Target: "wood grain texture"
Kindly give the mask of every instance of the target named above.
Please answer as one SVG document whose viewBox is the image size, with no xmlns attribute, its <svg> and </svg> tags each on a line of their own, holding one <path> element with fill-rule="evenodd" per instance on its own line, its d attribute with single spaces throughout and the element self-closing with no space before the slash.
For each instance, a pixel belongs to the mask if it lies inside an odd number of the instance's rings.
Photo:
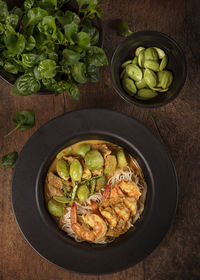
<svg viewBox="0 0 200 280">
<path fill-rule="evenodd" d="M 108 280 L 128 280 L 132 279 L 141 280 L 195 280 L 200 279 L 200 258 L 199 233 L 200 229 L 199 208 L 200 195 L 198 181 L 200 173 L 198 164 L 200 159 L 199 154 L 200 147 L 199 143 L 200 129 L 199 115 L 200 111 L 200 84 L 199 80 L 200 66 L 199 54 L 200 6 L 198 0 L 170 0 L 166 1 L 154 0 L 112 0 L 105 1 L 104 8 L 105 15 L 103 21 L 105 32 L 104 45 L 110 61 L 113 52 L 117 45 L 122 39 L 116 35 L 115 24 L 117 19 L 124 18 L 130 23 L 131 29 L 135 31 L 145 30 L 156 30 L 168 34 L 180 44 L 186 55 L 188 66 L 188 77 L 184 88 L 178 98 L 171 103 L 163 107 L 149 110 L 135 107 L 124 102 L 113 89 L 109 74 L 109 67 L 103 69 L 101 76 L 100 84 L 88 84 L 80 87 L 82 94 L 80 103 L 69 100 L 67 96 L 42 96 L 36 95 L 28 97 L 14 97 L 10 95 L 11 88 L 7 83 L 0 79 L 0 157 L 4 154 L 15 150 L 20 152 L 23 146 L 29 138 L 38 128 L 49 120 L 65 112 L 82 108 L 100 107 L 113 109 L 131 115 L 146 125 L 169 149 L 177 171 L 180 188 L 178 209 L 174 222 L 165 238 L 152 254 L 143 261 L 131 268 L 122 272 L 110 275 L 96 276 L 81 275 L 61 269 L 40 257 L 27 243 L 23 237 L 15 221 L 11 206 L 10 189 L 12 170 L 3 168 L 0 169 L 0 259 L 0 280 L 60 280 L 64 279 L 71 280 Z M 13 113 L 24 109 L 33 109 L 36 114 L 36 125 L 32 129 L 25 131 L 19 131 L 7 138 L 2 137 L 12 128 L 12 121 Z"/>
</svg>

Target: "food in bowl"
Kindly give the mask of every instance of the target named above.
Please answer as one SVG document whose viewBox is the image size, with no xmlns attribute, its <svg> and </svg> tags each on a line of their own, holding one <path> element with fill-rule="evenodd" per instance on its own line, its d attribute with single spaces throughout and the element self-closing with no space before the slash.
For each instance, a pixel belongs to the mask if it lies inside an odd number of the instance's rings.
<svg viewBox="0 0 200 280">
<path fill-rule="evenodd" d="M 135 57 L 131 59 L 124 62 L 121 66 L 123 69 L 120 76 L 122 83 L 123 87 L 128 94 L 138 99 L 145 100 L 151 99 L 155 97 L 160 93 L 168 91 L 171 84 L 173 80 L 173 73 L 165 69 L 167 65 L 168 60 L 167 56 L 163 50 L 159 48 L 155 47 L 146 48 L 140 46 L 136 49 L 135 53 Z"/>
<path fill-rule="evenodd" d="M 66 148 L 58 153 L 48 170 L 45 182 L 45 198 L 48 210 L 55 220 L 59 227 L 78 242 L 84 241 L 102 244 L 111 242 L 117 237 L 123 234 L 129 230 L 139 218 L 144 209 L 147 187 L 141 168 L 135 159 L 118 145 L 108 142 L 100 140 L 87 140 L 75 144 Z"/>
</svg>

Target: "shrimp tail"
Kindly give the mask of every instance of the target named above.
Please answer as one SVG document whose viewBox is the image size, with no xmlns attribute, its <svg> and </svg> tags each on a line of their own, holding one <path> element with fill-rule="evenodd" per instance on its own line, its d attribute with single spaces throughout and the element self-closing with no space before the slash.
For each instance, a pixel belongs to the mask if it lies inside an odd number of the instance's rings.
<svg viewBox="0 0 200 280">
<path fill-rule="evenodd" d="M 77 223 L 77 209 L 75 201 L 72 205 L 71 210 L 71 226 L 72 226 Z"/>
<path fill-rule="evenodd" d="M 97 202 L 96 202 L 92 200 L 91 201 L 91 207 L 94 214 L 101 216 L 101 214 L 98 208 L 98 206 Z"/>
<path fill-rule="evenodd" d="M 102 202 L 103 202 L 107 201 L 110 195 L 111 185 L 109 185 L 111 184 L 107 185 L 103 193 L 102 198 Z"/>
<path fill-rule="evenodd" d="M 91 207 L 93 212 L 95 213 L 97 211 L 98 207 L 98 206 L 97 202 L 96 202 L 92 200 L 91 201 Z"/>
</svg>

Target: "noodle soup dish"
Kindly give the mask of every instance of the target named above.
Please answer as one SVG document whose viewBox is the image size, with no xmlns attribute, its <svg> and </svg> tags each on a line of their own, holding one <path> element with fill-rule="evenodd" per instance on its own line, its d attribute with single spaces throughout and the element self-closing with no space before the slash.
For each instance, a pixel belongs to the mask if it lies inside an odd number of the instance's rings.
<svg viewBox="0 0 200 280">
<path fill-rule="evenodd" d="M 140 217 L 144 209 L 147 187 L 141 168 L 135 159 L 121 147 L 115 144 L 106 141 L 98 140 L 86 140 L 67 147 L 58 153 L 48 170 L 45 182 L 45 199 L 47 208 L 60 229 L 78 242 L 86 241 L 92 243 L 103 244 L 111 242 L 116 238 L 129 230 Z"/>
</svg>

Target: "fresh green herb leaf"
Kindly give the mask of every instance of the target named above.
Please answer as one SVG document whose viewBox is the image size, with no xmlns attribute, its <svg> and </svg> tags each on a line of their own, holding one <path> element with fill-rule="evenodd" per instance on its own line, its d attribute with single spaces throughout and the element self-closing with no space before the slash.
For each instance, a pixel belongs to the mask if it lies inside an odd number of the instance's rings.
<svg viewBox="0 0 200 280">
<path fill-rule="evenodd" d="M 37 80 L 41 80 L 42 78 L 42 77 L 39 71 L 38 70 L 38 66 L 35 66 L 33 71 L 34 75 Z"/>
<path fill-rule="evenodd" d="M 34 4 L 34 0 L 25 0 L 24 3 L 24 10 L 26 11 L 32 8 Z"/>
<path fill-rule="evenodd" d="M 78 24 L 74 23 L 76 22 L 72 22 L 70 23 L 65 25 L 64 28 L 66 38 L 68 39 L 71 44 L 74 44 L 74 40 L 72 39 L 72 35 L 74 35 L 78 30 Z"/>
<path fill-rule="evenodd" d="M 39 57 L 39 55 L 31 53 L 29 54 L 23 54 L 21 55 L 22 59 L 22 63 L 25 67 L 30 68 L 32 68 L 36 63 L 37 65 L 37 61 Z"/>
<path fill-rule="evenodd" d="M 52 9 L 57 7 L 57 0 L 41 0 L 39 3 L 40 7 L 46 9 Z"/>
<path fill-rule="evenodd" d="M 89 35 L 91 39 L 90 41 L 91 45 L 96 45 L 99 41 L 99 33 L 98 29 L 94 26 L 92 24 L 91 20 L 87 19 L 82 23 L 82 29 L 80 30 L 88 34 L 89 34 Z"/>
<path fill-rule="evenodd" d="M 100 9 L 101 2 L 97 0 L 77 0 L 77 2 L 79 6 L 79 12 L 84 14 L 84 18 L 93 18 L 96 14 L 98 17 L 102 17 L 103 16 L 103 12 L 101 8 Z"/>
<path fill-rule="evenodd" d="M 40 83 L 35 77 L 33 73 L 28 73 L 19 77 L 16 81 L 12 90 L 12 95 L 21 96 L 27 96 L 32 94 L 38 92 L 41 86 Z"/>
<path fill-rule="evenodd" d="M 25 42 L 25 50 L 29 51 L 33 50 L 36 44 L 36 43 L 35 39 L 32 35 L 28 37 Z"/>
<path fill-rule="evenodd" d="M 79 46 L 84 49 L 85 48 L 89 48 L 90 46 L 90 35 L 84 32 L 79 32 L 76 36 L 76 41 L 78 45 Z"/>
<path fill-rule="evenodd" d="M 63 45 L 65 45 L 67 41 L 67 37 L 66 39 L 64 35 L 60 30 L 57 30 L 56 35 L 56 42 L 57 40 L 58 44 Z"/>
<path fill-rule="evenodd" d="M 88 80 L 94 83 L 98 82 L 100 79 L 100 67 L 99 67 L 92 65 L 88 65 L 87 68 L 87 74 Z"/>
<path fill-rule="evenodd" d="M 127 37 L 133 33 L 130 29 L 129 30 L 128 24 L 125 20 L 121 20 L 119 24 L 118 23 L 117 32 L 119 36 Z"/>
<path fill-rule="evenodd" d="M 80 63 L 75 64 L 72 66 L 72 70 L 71 72 L 73 77 L 76 82 L 81 83 L 85 83 L 87 82 L 86 71 L 86 65 L 82 62 L 78 62 Z"/>
<path fill-rule="evenodd" d="M 19 129 L 24 130 L 29 129 L 33 127 L 35 123 L 35 115 L 33 111 L 31 110 L 23 110 L 25 111 L 16 112 L 13 118 L 13 123 L 15 124 L 15 128 L 12 130 L 6 135 L 4 136 L 6 137 L 10 135 L 15 131 Z"/>
<path fill-rule="evenodd" d="M 46 10 L 42 9 L 39 7 L 35 8 L 33 8 L 29 10 L 28 10 L 27 14 L 25 14 L 22 20 L 22 25 L 24 33 L 30 36 L 31 35 L 32 35 L 35 25 L 39 23 L 44 17 L 48 15 L 48 12 Z"/>
<path fill-rule="evenodd" d="M 80 22 L 80 17 L 75 13 L 71 11 L 67 10 L 64 15 L 65 17 L 66 19 L 67 17 L 68 22 L 65 23 L 69 23 L 73 22 L 77 24 L 81 23 Z"/>
<path fill-rule="evenodd" d="M 68 49 L 64 49 L 63 52 L 63 59 L 62 61 L 64 66 L 67 65 L 72 65 L 76 63 L 78 63 L 79 59 L 80 59 L 80 55 L 79 53 Z"/>
<path fill-rule="evenodd" d="M 68 89 L 68 94 L 70 98 L 75 100 L 78 101 L 80 100 L 80 92 L 76 84 L 71 84 L 69 90 Z"/>
<path fill-rule="evenodd" d="M 52 78 L 52 79 L 43 78 L 42 81 L 42 82 L 45 87 L 46 88 L 50 91 L 54 92 L 54 90 L 57 85 L 57 81 L 56 80 Z"/>
<path fill-rule="evenodd" d="M 10 25 L 11 26 L 15 29 L 17 27 L 19 19 L 18 15 L 14 14 L 11 14 L 7 16 L 6 21 L 6 25 Z"/>
<path fill-rule="evenodd" d="M 70 89 L 71 85 L 71 83 L 63 80 L 58 82 L 57 83 L 54 87 L 54 91 L 56 96 L 63 93 L 68 90 Z"/>
<path fill-rule="evenodd" d="M 23 35 L 19 33 L 16 33 L 14 29 L 9 25 L 9 28 L 5 33 L 4 41 L 7 49 L 8 49 L 10 55 L 14 56 L 22 53 L 25 47 L 25 39 Z"/>
<path fill-rule="evenodd" d="M 9 15 L 7 6 L 6 2 L 5 2 L 1 0 L 0 1 L 0 22 L 3 23 L 5 22 L 8 15 Z"/>
<path fill-rule="evenodd" d="M 0 66 L 4 66 L 4 61 L 0 56 Z"/>
<path fill-rule="evenodd" d="M 10 153 L 9 153 L 3 156 L 2 159 L 2 166 L 3 166 L 7 168 L 9 168 L 13 166 L 17 160 L 18 156 L 18 153 L 16 152 L 12 152 Z"/>
<path fill-rule="evenodd" d="M 45 16 L 42 20 L 37 26 L 39 30 L 39 31 L 47 36 L 53 37 L 54 39 L 56 32 L 56 27 L 55 18 L 51 16 Z"/>
<path fill-rule="evenodd" d="M 91 0 L 77 0 L 77 2 L 79 6 L 79 8 L 80 8 L 85 5 L 89 5 L 90 1 Z"/>
<path fill-rule="evenodd" d="M 12 13 L 18 15 L 19 20 L 21 20 L 22 17 L 24 12 L 23 12 L 21 8 L 19 8 L 15 7 L 12 12 L 14 12 Z"/>
<path fill-rule="evenodd" d="M 59 22 L 63 27 L 67 24 L 69 24 L 73 22 L 74 23 L 78 25 L 80 23 L 80 19 L 78 15 L 77 14 L 73 12 L 68 10 L 69 11 L 66 11 L 64 15 L 57 15 L 57 18 Z"/>
<path fill-rule="evenodd" d="M 12 62 L 17 68 L 19 72 L 24 72 L 27 70 L 27 66 L 26 68 L 25 65 L 24 66 L 21 60 L 16 58 L 12 58 Z"/>
<path fill-rule="evenodd" d="M 55 61 L 50 59 L 46 59 L 46 60 L 41 61 L 38 67 L 38 70 L 42 77 L 45 78 L 49 79 L 54 77 L 56 74 L 56 63 Z"/>
<path fill-rule="evenodd" d="M 105 53 L 103 49 L 100 48 L 95 46 L 91 46 L 93 47 L 90 47 L 87 53 L 87 62 L 89 65 L 98 66 L 104 66 L 108 64 L 107 58 Z"/>
<path fill-rule="evenodd" d="M 48 58 L 55 61 L 58 61 L 58 54 L 55 52 L 49 52 L 47 55 Z"/>
<path fill-rule="evenodd" d="M 18 72 L 18 71 L 17 67 L 13 64 L 7 61 L 6 61 L 4 65 L 4 70 L 6 70 L 8 72 L 13 74 L 17 74 Z"/>
<path fill-rule="evenodd" d="M 0 35 L 4 34 L 5 30 L 5 25 L 1 23 L 0 24 Z"/>
</svg>

